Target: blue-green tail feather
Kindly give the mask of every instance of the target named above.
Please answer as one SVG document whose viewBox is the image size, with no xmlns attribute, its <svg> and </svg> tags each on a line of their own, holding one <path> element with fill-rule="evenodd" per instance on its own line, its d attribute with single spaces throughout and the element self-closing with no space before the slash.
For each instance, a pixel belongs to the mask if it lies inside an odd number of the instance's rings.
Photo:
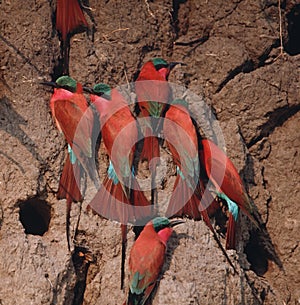
<svg viewBox="0 0 300 305">
<path fill-rule="evenodd" d="M 119 183 L 119 180 L 116 173 L 113 165 L 111 161 L 109 163 L 109 167 L 107 173 L 108 173 L 108 177 L 112 180 L 115 185 Z"/>
<path fill-rule="evenodd" d="M 233 216 L 235 221 L 237 221 L 238 217 L 239 210 L 238 205 L 227 196 L 223 193 L 219 192 L 218 191 L 217 196 L 220 198 L 226 201 L 226 202 L 228 206 L 229 211 Z"/>
<path fill-rule="evenodd" d="M 68 151 L 71 163 L 74 164 L 75 164 L 75 163 L 77 159 L 75 154 L 70 145 L 68 143 Z"/>
</svg>

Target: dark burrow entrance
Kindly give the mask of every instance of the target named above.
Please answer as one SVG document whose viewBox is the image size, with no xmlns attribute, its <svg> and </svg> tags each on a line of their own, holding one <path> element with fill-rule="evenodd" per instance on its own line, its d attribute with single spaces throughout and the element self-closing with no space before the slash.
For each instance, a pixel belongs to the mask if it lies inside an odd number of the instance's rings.
<svg viewBox="0 0 300 305">
<path fill-rule="evenodd" d="M 249 261 L 250 265 L 250 269 L 254 271 L 257 275 L 262 276 L 265 274 L 268 269 L 268 256 L 263 246 L 260 241 L 260 238 L 256 232 L 251 232 L 250 238 L 245 248 L 245 252 L 247 256 L 247 260 Z"/>
<path fill-rule="evenodd" d="M 294 55 L 300 54 L 300 4 L 296 5 L 296 7 L 295 5 L 287 15 L 288 29 L 288 39 L 285 45 L 285 49 L 288 54 L 293 56 Z"/>
<path fill-rule="evenodd" d="M 48 202 L 39 198 L 35 197 L 27 200 L 23 201 L 18 204 L 20 209 L 19 212 L 19 218 L 25 230 L 26 234 L 38 235 L 42 236 L 46 232 L 48 231 L 50 221 L 51 217 L 51 207 Z"/>
</svg>

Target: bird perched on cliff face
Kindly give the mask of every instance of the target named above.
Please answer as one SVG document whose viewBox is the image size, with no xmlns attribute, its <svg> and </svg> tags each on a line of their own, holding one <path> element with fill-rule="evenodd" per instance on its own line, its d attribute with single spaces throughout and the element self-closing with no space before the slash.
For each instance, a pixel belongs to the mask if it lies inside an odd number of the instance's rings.
<svg viewBox="0 0 300 305">
<path fill-rule="evenodd" d="M 163 129 L 166 142 L 170 150 L 172 157 L 177 169 L 177 174 L 172 195 L 169 202 L 166 213 L 166 217 L 188 217 L 197 220 L 202 219 L 212 232 L 217 243 L 227 260 L 234 269 L 233 265 L 221 243 L 211 223 L 207 209 L 215 204 L 215 198 L 206 190 L 200 174 L 200 162 L 198 150 L 198 138 L 197 131 L 190 116 L 188 108 L 188 104 L 185 100 L 179 99 L 175 99 L 170 105 L 165 115 Z"/>
<path fill-rule="evenodd" d="M 153 58 L 143 65 L 139 73 L 135 82 L 135 90 L 137 95 L 138 107 L 140 111 L 139 117 L 144 118 L 146 122 L 146 126 L 144 130 L 144 143 L 141 158 L 147 159 L 149 162 L 154 158 L 159 158 L 159 145 L 157 137 L 160 128 L 159 123 L 165 109 L 171 97 L 171 90 L 168 82 L 168 78 L 171 71 L 180 62 L 173 62 L 169 63 L 161 58 Z M 154 164 L 152 164 L 152 168 L 156 166 L 158 161 L 154 159 Z"/>
<path fill-rule="evenodd" d="M 111 89 L 108 85 L 100 83 L 94 86 L 91 92 L 90 99 L 97 110 L 99 114 L 101 129 L 102 140 L 109 158 L 109 168 L 101 186 L 97 193 L 89 205 L 97 213 L 109 219 L 116 220 L 121 223 L 122 235 L 122 257 L 121 286 L 123 285 L 124 269 L 127 229 L 127 223 L 146 218 L 151 216 L 150 207 L 150 203 L 142 192 L 134 175 L 133 162 L 135 150 L 135 146 L 138 136 L 137 122 L 131 112 L 127 102 L 117 89 Z"/>
<path fill-rule="evenodd" d="M 236 222 L 238 218 L 239 208 L 246 214 L 257 228 L 260 228 L 257 222 L 253 217 L 253 207 L 248 196 L 240 176 L 232 162 L 218 146 L 208 139 L 202 139 L 201 142 L 200 157 L 201 163 L 206 172 L 208 177 L 212 182 L 216 189 L 216 194 L 219 198 L 224 200 L 227 204 L 229 212 L 229 218 L 227 227 L 226 246 L 227 249 L 235 249 L 235 232 Z"/>
<path fill-rule="evenodd" d="M 155 180 L 156 176 L 156 168 L 159 163 L 160 154 L 158 137 L 161 129 L 162 118 L 165 110 L 171 98 L 172 93 L 168 82 L 168 78 L 171 71 L 180 62 L 173 62 L 169 63 L 161 58 L 153 58 L 144 64 L 139 72 L 135 82 L 135 90 L 137 97 L 137 103 L 139 111 L 139 120 L 142 120 L 143 146 L 141 154 L 141 160 L 145 159 L 148 160 L 149 166 L 151 173 L 151 204 L 154 205 L 157 197 Z"/>
<path fill-rule="evenodd" d="M 165 258 L 166 245 L 173 231 L 172 227 L 184 222 L 179 220 L 170 221 L 167 217 L 157 217 L 147 223 L 147 224 L 135 242 L 130 252 L 129 263 L 129 291 L 127 300 L 123 305 L 144 305 L 148 299 L 157 283 L 160 273 L 161 273 Z"/>
<path fill-rule="evenodd" d="M 53 118 L 59 131 L 63 132 L 68 144 L 68 154 L 61 176 L 57 196 L 60 199 L 66 199 L 67 205 L 67 234 L 68 246 L 70 250 L 69 231 L 71 203 L 84 200 L 80 189 L 81 181 L 85 171 L 91 178 L 97 187 L 99 185 L 98 178 L 94 165 L 94 156 L 92 139 L 93 125 L 93 113 L 89 107 L 82 90 L 82 85 L 69 76 L 61 76 L 54 82 L 43 82 L 42 84 L 54 87 L 54 92 L 50 101 L 50 107 Z"/>
</svg>

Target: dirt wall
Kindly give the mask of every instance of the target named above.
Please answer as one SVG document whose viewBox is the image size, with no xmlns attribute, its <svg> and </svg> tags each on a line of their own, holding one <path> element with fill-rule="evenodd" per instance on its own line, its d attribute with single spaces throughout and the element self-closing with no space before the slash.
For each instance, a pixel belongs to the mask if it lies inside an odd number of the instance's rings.
<svg viewBox="0 0 300 305">
<path fill-rule="evenodd" d="M 239 274 L 234 274 L 205 224 L 187 219 L 185 226 L 179 226 L 171 239 L 163 275 L 152 304 L 300 304 L 299 202 L 300 146 L 299 128 L 300 58 L 300 1 L 282 1 L 279 11 L 278 1 L 218 1 L 146 1 L 91 1 L 85 5 L 92 8 L 86 16 L 91 28 L 94 20 L 95 32 L 78 34 L 71 39 L 70 75 L 83 84 L 92 85 L 100 81 L 116 86 L 132 81 L 134 74 L 146 60 L 156 56 L 188 64 L 176 68 L 170 77 L 170 81 L 184 86 L 200 96 L 211 108 L 222 128 L 228 154 L 240 172 L 264 223 L 262 233 L 255 232 L 245 217 L 241 217 L 237 251 L 227 251 Z M 0 36 L 0 168 L 0 305 L 27 304 L 123 304 L 126 293 L 119 288 L 121 246 L 119 225 L 100 218 L 85 209 L 90 199 L 88 189 L 81 213 L 78 204 L 72 209 L 71 226 L 72 231 L 80 214 L 79 234 L 76 239 L 78 246 L 72 256 L 68 251 L 65 235 L 65 202 L 56 199 L 59 178 L 65 157 L 65 141 L 54 126 L 49 109 L 50 91 L 38 83 L 43 80 L 55 80 L 60 74 L 60 43 L 53 24 L 55 1 L 36 1 L 2 0 L 0 4 L 1 27 Z M 165 163 L 168 168 L 165 186 L 159 189 L 159 199 L 166 200 L 172 191 L 175 172 L 169 159 L 165 156 Z M 133 242 L 134 234 L 130 230 L 127 255 Z M 86 251 L 90 254 L 85 261 L 80 255 Z M 40 223 L 32 222 L 32 218 L 40 218 Z"/>
</svg>

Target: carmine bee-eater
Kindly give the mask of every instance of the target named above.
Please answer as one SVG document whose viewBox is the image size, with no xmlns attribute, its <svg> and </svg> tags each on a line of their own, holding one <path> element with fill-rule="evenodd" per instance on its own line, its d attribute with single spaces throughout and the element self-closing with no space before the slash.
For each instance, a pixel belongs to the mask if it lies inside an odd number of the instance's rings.
<svg viewBox="0 0 300 305">
<path fill-rule="evenodd" d="M 50 101 L 50 107 L 53 118 L 59 131 L 63 133 L 68 143 L 68 155 L 60 178 L 57 199 L 66 199 L 67 206 L 66 221 L 66 227 L 68 246 L 70 250 L 69 230 L 70 222 L 70 212 L 72 202 L 81 202 L 83 199 L 80 188 L 80 183 L 85 171 L 89 175 L 97 187 L 99 185 L 98 178 L 94 165 L 94 158 L 92 138 L 93 126 L 93 113 L 89 107 L 83 93 L 82 85 L 68 76 L 61 76 L 54 82 L 43 82 L 42 84 L 54 87 L 54 92 Z"/>
<path fill-rule="evenodd" d="M 174 186 L 174 190 L 171 196 L 166 213 L 166 217 L 188 217 L 198 221 L 201 217 L 213 234 L 216 241 L 231 266 L 235 269 L 220 241 L 211 223 L 207 210 L 210 206 L 215 204 L 215 200 L 211 194 L 205 190 L 204 184 L 200 175 L 200 162 L 198 150 L 198 135 L 189 113 L 188 108 L 188 104 L 185 100 L 177 99 L 172 101 L 165 115 L 163 129 L 165 140 L 169 148 L 177 169 L 177 174 Z"/>
<path fill-rule="evenodd" d="M 157 284 L 160 273 L 161 273 L 165 258 L 166 245 L 173 231 L 172 227 L 173 227 L 184 222 L 180 220 L 175 220 L 171 221 L 165 217 L 157 217 L 147 223 L 147 224 L 135 242 L 130 252 L 129 263 L 129 291 L 127 300 L 123 305 L 143 305 L 145 304 L 154 288 Z"/>
<path fill-rule="evenodd" d="M 166 142 L 169 148 L 174 162 L 176 166 L 177 174 L 172 195 L 166 213 L 166 217 L 177 216 L 187 216 L 196 220 L 201 219 L 201 211 L 205 212 L 205 207 L 202 208 L 200 202 L 202 195 L 202 191 L 199 184 L 200 172 L 200 164 L 198 152 L 198 142 L 197 133 L 189 114 L 188 109 L 188 105 L 186 101 L 181 99 L 175 99 L 170 105 L 165 115 L 163 127 L 163 131 Z"/>
<path fill-rule="evenodd" d="M 140 111 L 139 117 L 147 119 L 147 125 L 144 131 L 144 144 L 141 156 L 142 159 L 146 159 L 150 162 L 154 158 L 159 158 L 159 145 L 157 137 L 160 128 L 159 123 L 165 109 L 171 97 L 171 90 L 168 81 L 168 77 L 172 69 L 178 64 L 183 64 L 178 62 L 167 63 L 163 58 L 154 58 L 144 64 L 141 69 L 135 82 L 135 87 L 138 103 L 138 107 Z M 154 161 L 153 167 L 157 165 L 157 160 Z"/>
<path fill-rule="evenodd" d="M 56 28 L 60 34 L 61 38 L 61 43 L 62 43 L 61 47 L 63 60 L 63 74 L 69 74 L 69 62 L 70 40 L 73 34 L 79 33 L 83 31 L 88 28 L 88 24 L 78 0 L 57 0 L 56 13 Z"/>
<path fill-rule="evenodd" d="M 90 99 L 99 113 L 102 140 L 106 149 L 110 161 L 108 170 L 101 187 L 89 205 L 97 213 L 107 218 L 121 222 L 122 236 L 122 259 L 121 282 L 121 287 L 123 287 L 125 257 L 127 234 L 127 223 L 136 220 L 141 220 L 151 216 L 150 204 L 139 186 L 134 174 L 133 162 L 136 142 L 138 141 L 138 135 L 137 122 L 131 112 L 127 102 L 117 89 L 111 89 L 107 84 L 96 84 L 91 91 Z"/>
<path fill-rule="evenodd" d="M 149 163 L 149 168 L 151 172 L 151 204 L 154 205 L 157 196 L 155 180 L 156 176 L 156 168 L 159 162 L 159 157 L 160 157 L 158 136 L 161 129 L 162 118 L 172 94 L 171 89 L 168 82 L 168 78 L 171 71 L 177 64 L 182 64 L 184 63 L 174 62 L 169 63 L 161 58 L 153 58 L 142 66 L 135 81 L 135 90 L 137 97 L 137 103 L 139 111 L 139 119 L 143 120 L 143 124 L 141 124 L 144 138 L 143 148 L 141 154 L 141 160 L 146 159 Z"/>
<path fill-rule="evenodd" d="M 219 198 L 224 200 L 227 203 L 229 212 L 229 218 L 227 227 L 226 246 L 227 249 L 235 249 L 236 244 L 235 237 L 235 230 L 236 222 L 238 218 L 239 208 L 247 215 L 257 228 L 260 228 L 257 222 L 253 217 L 253 208 L 242 181 L 235 167 L 231 161 L 219 147 L 213 142 L 207 139 L 201 139 L 200 159 L 202 165 L 205 169 L 208 177 L 212 182 L 216 189 L 216 193 Z"/>
</svg>

